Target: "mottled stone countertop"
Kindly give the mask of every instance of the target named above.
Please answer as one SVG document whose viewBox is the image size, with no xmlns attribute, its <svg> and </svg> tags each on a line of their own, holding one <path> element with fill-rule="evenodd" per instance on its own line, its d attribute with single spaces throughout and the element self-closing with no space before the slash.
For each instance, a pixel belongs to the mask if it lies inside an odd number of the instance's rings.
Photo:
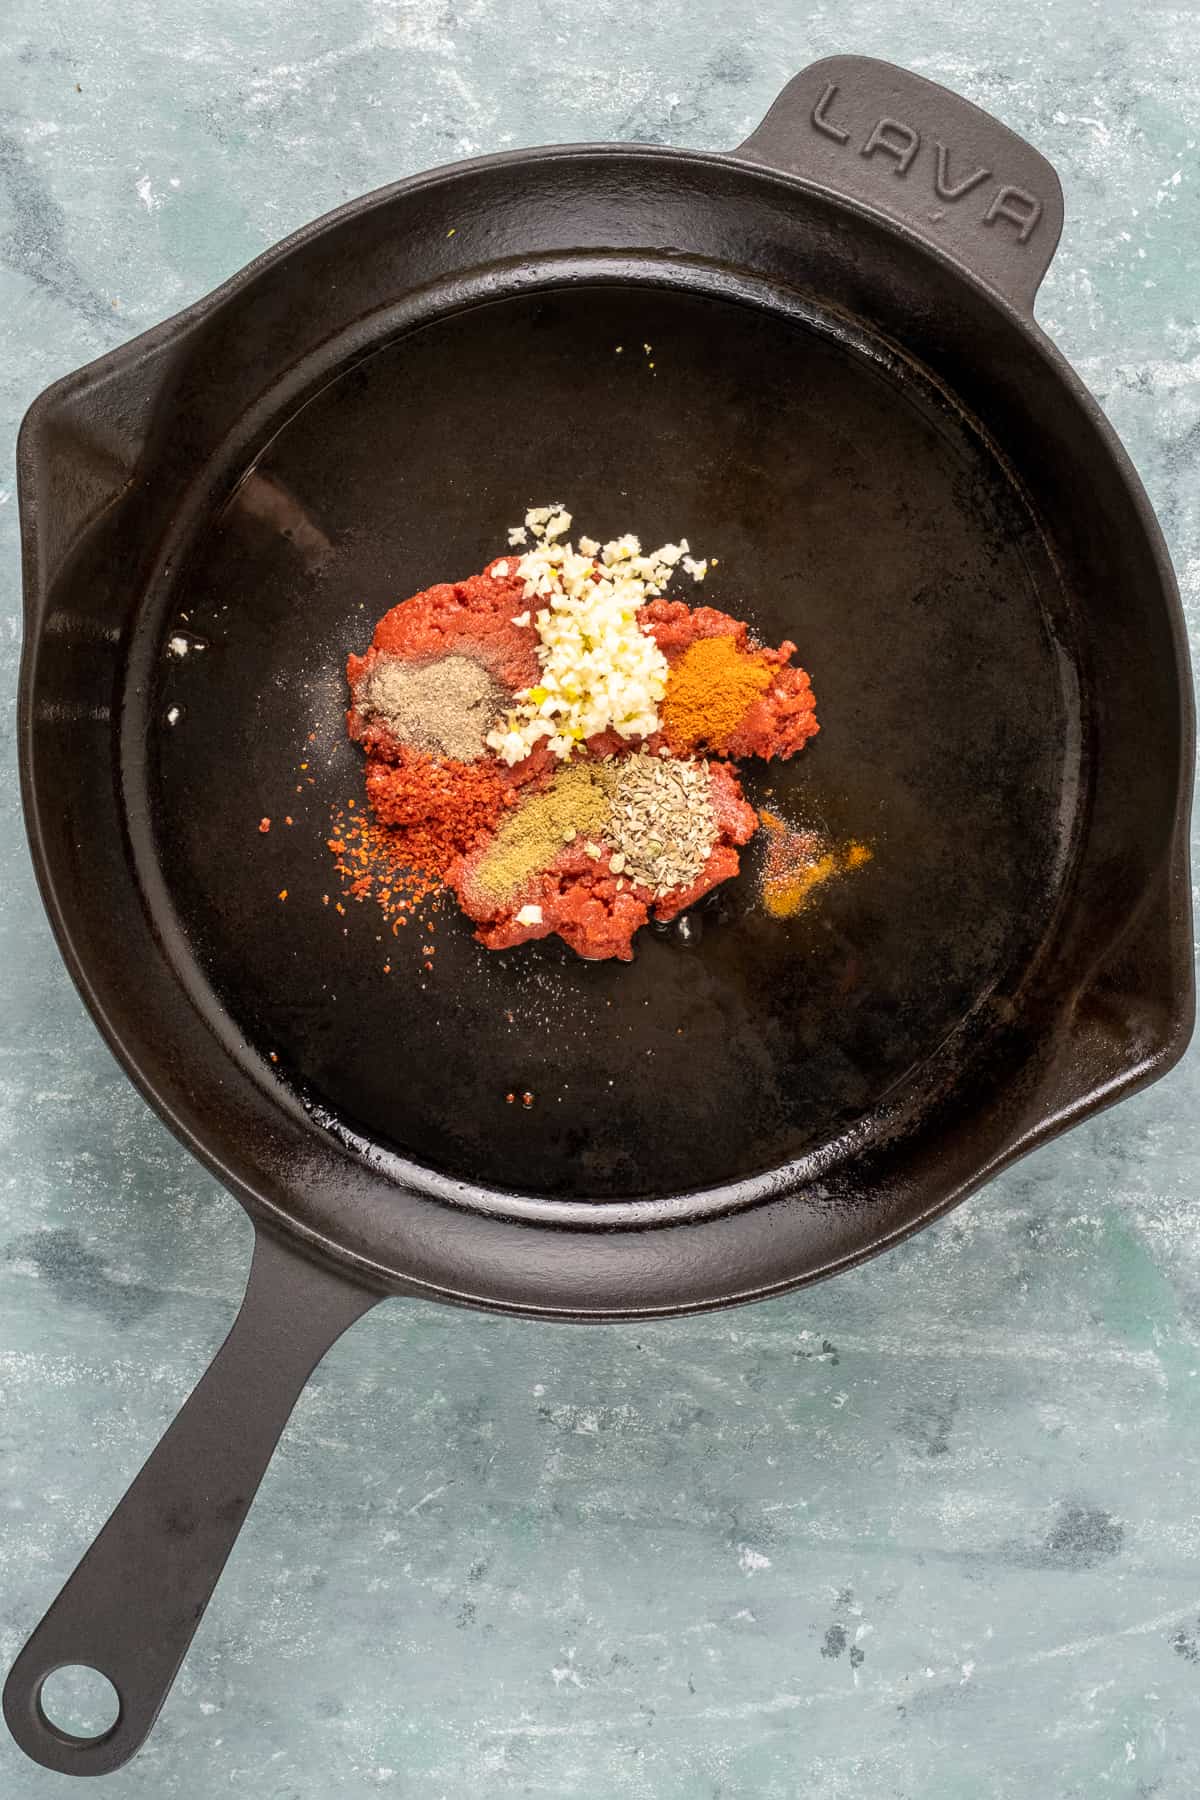
<svg viewBox="0 0 1200 1800">
<path fill-rule="evenodd" d="M 678 1323 L 581 1331 L 397 1303 L 378 1309 L 338 1345 L 304 1396 L 153 1739 L 104 1792 L 160 1800 L 322 1800 L 334 1794 L 677 1800 L 984 1800 L 1193 1800 L 1200 1789 L 1200 1098 L 1195 1055 L 1161 1084 L 1041 1151 L 901 1250 L 832 1284 L 752 1309 Z M 1200 623 L 1200 12 L 1186 4 L 1019 0 L 1000 8 L 870 0 L 850 9 L 765 0 L 744 9 L 705 0 L 201 0 L 6 1 L 0 35 L 0 656 L 7 702 L 0 716 L 0 1401 L 3 1427 L 0 1652 L 6 1665 L 229 1327 L 246 1269 L 251 1232 L 241 1212 L 151 1116 L 103 1047 L 59 963 L 34 891 L 20 827 L 12 709 L 21 631 L 12 438 L 41 387 L 196 298 L 286 232 L 349 196 L 435 162 L 530 142 L 614 137 L 722 148 L 740 140 L 794 70 L 837 49 L 885 55 L 965 92 L 1040 146 L 1062 173 L 1068 223 L 1037 310 L 1124 435 L 1165 526 L 1194 627 Z M 0 1793 L 17 1800 L 68 1791 L 24 1759 L 0 1741 Z"/>
</svg>

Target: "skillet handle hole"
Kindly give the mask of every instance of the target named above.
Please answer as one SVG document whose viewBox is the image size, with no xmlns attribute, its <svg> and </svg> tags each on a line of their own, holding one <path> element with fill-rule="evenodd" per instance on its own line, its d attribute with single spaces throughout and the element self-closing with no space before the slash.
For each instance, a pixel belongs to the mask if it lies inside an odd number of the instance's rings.
<svg viewBox="0 0 1200 1800">
<path fill-rule="evenodd" d="M 41 1684 L 37 1699 L 37 1710 L 42 1723 L 63 1740 L 79 1744 L 92 1744 L 107 1737 L 119 1722 L 122 1710 L 120 1696 L 112 1681 L 99 1670 L 84 1664 L 69 1664 L 52 1671 Z"/>
</svg>

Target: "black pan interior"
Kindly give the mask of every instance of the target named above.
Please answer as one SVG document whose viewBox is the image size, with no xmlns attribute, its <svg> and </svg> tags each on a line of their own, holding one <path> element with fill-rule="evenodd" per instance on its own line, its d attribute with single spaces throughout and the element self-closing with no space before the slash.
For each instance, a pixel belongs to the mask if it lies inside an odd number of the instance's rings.
<svg viewBox="0 0 1200 1800">
<path fill-rule="evenodd" d="M 291 1084 L 320 1117 L 445 1175 L 524 1193 L 582 1200 L 657 1197 L 768 1173 L 873 1113 L 996 987 L 1020 980 L 1054 914 L 1087 784 L 1068 613 L 1025 499 L 979 429 L 909 363 L 835 317 L 665 287 L 600 284 L 513 295 L 421 327 L 357 363 L 279 428 L 232 499 L 197 532 L 177 571 L 147 702 L 146 805 L 172 908 L 212 999 L 264 1060 L 265 1078 Z M 823 732 L 791 765 L 747 768 L 750 797 L 841 839 L 865 839 L 874 859 L 789 922 L 767 918 L 757 897 L 757 851 L 685 931 L 643 932 L 634 964 L 585 964 L 555 942 L 486 954 L 451 907 L 430 940 L 413 926 L 393 937 L 370 901 L 341 914 L 327 840 L 331 807 L 362 796 L 360 759 L 343 734 L 345 653 L 365 647 L 375 617 L 408 592 L 480 568 L 530 502 L 562 499 L 596 537 L 632 528 L 650 543 L 682 535 L 720 562 L 696 597 L 748 618 L 765 640 L 791 637 L 814 682 Z"/>
</svg>

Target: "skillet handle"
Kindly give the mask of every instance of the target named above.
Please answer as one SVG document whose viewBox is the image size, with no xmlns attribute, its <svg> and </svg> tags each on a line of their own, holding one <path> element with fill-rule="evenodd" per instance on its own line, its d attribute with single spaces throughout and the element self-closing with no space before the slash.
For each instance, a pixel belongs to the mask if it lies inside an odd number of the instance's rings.
<svg viewBox="0 0 1200 1800">
<path fill-rule="evenodd" d="M 836 55 L 813 64 L 788 83 L 759 126 L 733 155 L 803 178 L 822 188 L 883 213 L 981 279 L 1023 313 L 1032 314 L 1035 294 L 1057 247 L 1063 220 L 1063 197 L 1058 177 L 1047 160 L 1014 132 L 957 94 L 892 64 L 866 57 Z"/>
<path fill-rule="evenodd" d="M 34 1761 L 63 1774 L 102 1775 L 123 1765 L 144 1742 L 173 1683 L 288 1417 L 313 1368 L 338 1337 L 381 1296 L 305 1259 L 259 1229 L 245 1298 L 231 1331 L 204 1376 L 16 1659 L 3 1691 L 4 1716 L 17 1743 Z M 40 1698 L 43 1683 L 58 1667 L 85 1664 L 108 1676 L 120 1700 L 119 1716 L 110 1730 L 91 1740 L 68 1735 L 47 1720 Z"/>
</svg>

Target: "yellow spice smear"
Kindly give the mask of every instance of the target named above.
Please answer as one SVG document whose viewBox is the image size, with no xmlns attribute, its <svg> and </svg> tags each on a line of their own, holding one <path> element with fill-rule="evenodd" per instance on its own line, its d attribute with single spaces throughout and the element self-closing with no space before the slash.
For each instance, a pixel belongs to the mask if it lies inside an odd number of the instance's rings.
<svg viewBox="0 0 1200 1800">
<path fill-rule="evenodd" d="M 762 897 L 765 910 L 775 918 L 791 918 L 803 909 L 816 889 L 832 878 L 860 867 L 871 861 L 873 854 L 867 845 L 855 840 L 839 848 L 827 847 L 812 831 L 795 831 L 774 814 L 764 810 L 759 815 L 769 840 L 762 880 Z"/>
</svg>

